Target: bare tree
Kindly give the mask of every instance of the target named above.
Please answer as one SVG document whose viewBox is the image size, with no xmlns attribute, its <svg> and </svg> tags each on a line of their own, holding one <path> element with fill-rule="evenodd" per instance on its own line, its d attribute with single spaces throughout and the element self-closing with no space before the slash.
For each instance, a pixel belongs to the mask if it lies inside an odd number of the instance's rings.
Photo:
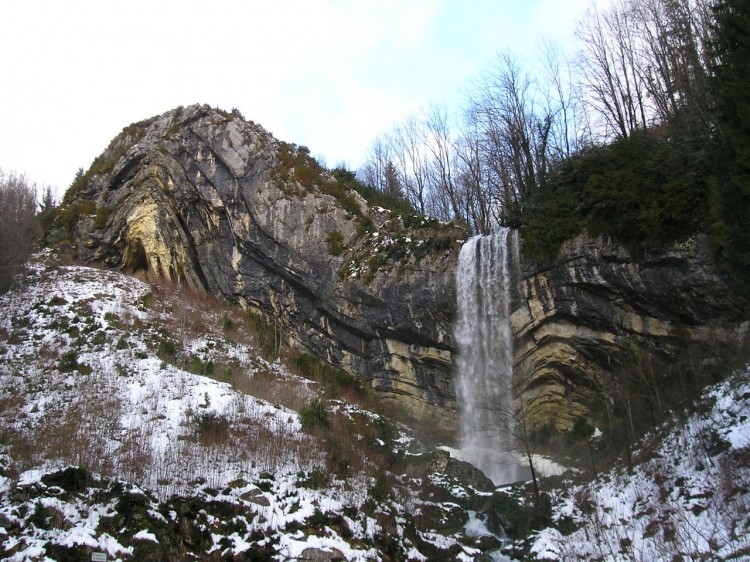
<svg viewBox="0 0 750 562">
<path fill-rule="evenodd" d="M 626 138 L 635 130 L 661 123 L 678 122 L 703 128 L 708 124 L 710 103 L 708 84 L 709 50 L 712 0 L 617 0 L 602 11 L 595 8 L 589 11 L 577 30 L 582 46 L 580 65 L 589 106 L 599 118 L 604 139 L 615 137 Z"/>
<path fill-rule="evenodd" d="M 474 232 L 488 232 L 500 220 L 492 211 L 497 208 L 493 201 L 492 192 L 487 187 L 487 174 L 486 163 L 483 157 L 481 137 L 477 129 L 466 124 L 455 145 L 461 192 L 466 200 L 465 207 L 467 211 L 466 219 Z"/>
<path fill-rule="evenodd" d="M 36 224 L 35 220 L 36 200 L 35 185 L 31 184 L 24 175 L 18 175 L 14 173 L 6 174 L 0 169 L 0 290 L 5 290 L 11 285 L 14 277 L 31 253 L 36 235 Z"/>
<path fill-rule="evenodd" d="M 709 102 L 707 80 L 710 9 L 708 0 L 630 0 L 629 6 L 637 22 L 636 30 L 640 46 L 640 71 L 656 110 L 658 122 L 674 121 L 678 119 L 704 127 L 708 120 Z"/>
<path fill-rule="evenodd" d="M 376 138 L 368 161 L 359 173 L 360 179 L 384 192 L 396 183 L 388 179 L 398 178 L 405 197 L 421 213 L 445 220 L 464 220 L 475 233 L 486 232 L 499 225 L 520 227 L 524 202 L 544 188 L 552 166 L 577 154 L 585 146 L 631 136 L 633 132 L 668 122 L 705 129 L 710 126 L 708 75 L 714 0 L 614 0 L 604 8 L 591 8 L 576 30 L 582 50 L 575 61 L 566 61 L 552 44 L 543 45 L 541 73 L 531 74 L 512 54 L 501 54 L 492 68 L 481 77 L 467 101 L 461 123 L 453 122 L 444 108 L 434 107 L 394 128 L 393 132 Z"/>
<path fill-rule="evenodd" d="M 574 80 L 571 65 L 569 61 L 564 60 L 559 48 L 551 42 L 545 41 L 542 46 L 540 54 L 543 73 L 542 79 L 544 83 L 542 89 L 546 104 L 545 109 L 546 115 L 551 116 L 549 136 L 547 147 L 550 161 L 557 162 L 569 158 L 578 151 L 590 135 L 588 124 L 582 102 L 579 84 Z"/>
<path fill-rule="evenodd" d="M 400 175 L 405 196 L 414 208 L 422 215 L 426 214 L 428 195 L 430 187 L 429 178 L 429 160 L 427 152 L 424 125 L 424 121 L 411 115 L 403 124 L 395 127 L 392 137 L 392 145 Z"/>
<path fill-rule="evenodd" d="M 469 122 L 479 131 L 482 144 L 482 152 L 488 174 L 486 189 L 490 190 L 493 204 L 498 206 L 497 216 L 501 217 L 501 223 L 516 227 L 520 212 L 521 202 L 532 195 L 543 184 L 548 164 L 548 144 L 553 116 L 539 105 L 538 85 L 528 72 L 524 71 L 513 56 L 506 54 L 498 58 L 496 66 L 483 78 L 477 93 L 470 101 L 468 115 Z"/>
<path fill-rule="evenodd" d="M 453 137 L 447 110 L 438 106 L 432 106 L 426 116 L 425 122 L 427 151 L 430 156 L 430 182 L 440 204 L 445 207 L 444 212 L 450 212 L 447 218 L 458 219 L 467 217 L 463 206 L 463 202 L 455 176 L 455 155 Z"/>
<path fill-rule="evenodd" d="M 379 135 L 372 144 L 369 157 L 358 173 L 360 181 L 384 193 L 387 185 L 386 171 L 388 164 L 393 159 L 391 141 L 386 135 Z"/>
<path fill-rule="evenodd" d="M 636 19 L 626 0 L 617 0 L 603 12 L 595 7 L 590 10 L 577 28 L 577 35 L 583 46 L 579 65 L 582 72 L 582 80 L 589 106 L 601 121 L 602 136 L 606 139 L 612 137 L 628 138 L 634 130 L 649 126 L 650 111 L 647 106 L 646 87 L 638 65 L 638 54 L 641 47 L 637 44 Z"/>
</svg>

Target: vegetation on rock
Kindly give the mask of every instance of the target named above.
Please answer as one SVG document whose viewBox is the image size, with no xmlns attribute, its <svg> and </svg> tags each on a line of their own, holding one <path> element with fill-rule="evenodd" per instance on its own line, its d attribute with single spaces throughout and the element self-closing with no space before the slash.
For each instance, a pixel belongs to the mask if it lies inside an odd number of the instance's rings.
<svg viewBox="0 0 750 562">
<path fill-rule="evenodd" d="M 539 70 L 524 67 L 514 54 L 502 53 L 469 93 L 463 118 L 454 122 L 444 109 L 435 108 L 407 119 L 374 141 L 369 158 L 359 173 L 361 180 L 385 193 L 396 178 L 406 200 L 428 216 L 464 222 L 474 233 L 485 233 L 499 225 L 521 229 L 525 254 L 539 263 L 553 259 L 563 241 L 584 231 L 611 236 L 638 256 L 651 249 L 664 249 L 696 232 L 711 233 L 716 257 L 731 269 L 738 288 L 750 295 L 750 240 L 746 226 L 750 219 L 748 93 L 748 8 L 742 0 L 626 0 L 591 9 L 579 23 L 577 33 L 579 51 L 575 59 L 567 61 L 549 44 L 541 54 Z"/>
</svg>

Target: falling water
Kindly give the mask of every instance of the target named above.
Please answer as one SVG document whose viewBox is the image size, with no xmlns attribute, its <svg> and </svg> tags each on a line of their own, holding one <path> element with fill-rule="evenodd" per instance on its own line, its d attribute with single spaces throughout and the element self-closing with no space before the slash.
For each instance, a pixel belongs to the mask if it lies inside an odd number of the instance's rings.
<svg viewBox="0 0 750 562">
<path fill-rule="evenodd" d="M 496 485 L 512 482 L 525 477 L 525 469 L 519 465 L 512 446 L 512 408 L 513 344 L 509 318 L 512 280 L 511 271 L 517 251 L 513 252 L 516 236 L 508 229 L 501 229 L 490 235 L 473 237 L 465 243 L 460 252 L 457 274 L 458 319 L 454 330 L 459 352 L 458 359 L 457 393 L 461 434 L 460 458 L 478 466 Z"/>
</svg>

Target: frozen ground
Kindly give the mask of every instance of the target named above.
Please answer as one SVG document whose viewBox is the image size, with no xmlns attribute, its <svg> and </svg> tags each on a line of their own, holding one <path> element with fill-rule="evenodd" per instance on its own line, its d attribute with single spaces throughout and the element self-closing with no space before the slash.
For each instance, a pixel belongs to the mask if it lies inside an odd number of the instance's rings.
<svg viewBox="0 0 750 562">
<path fill-rule="evenodd" d="M 340 476 L 331 471 L 331 457 L 341 454 L 322 433 L 303 430 L 299 411 L 320 393 L 318 386 L 290 372 L 281 362 L 264 361 L 255 341 L 229 309 L 178 293 L 160 292 L 138 280 L 103 270 L 55 265 L 49 254 L 34 261 L 24 286 L 0 296 L 0 557 L 9 560 L 52 560 L 71 555 L 90 560 L 92 552 L 106 552 L 111 560 L 161 559 L 165 553 L 178 553 L 186 559 L 302 560 L 325 553 L 348 560 L 507 560 L 508 552 L 527 560 L 750 560 L 750 370 L 742 370 L 709 391 L 703 404 L 641 442 L 634 471 L 612 470 L 590 484 L 572 480 L 547 491 L 552 499 L 552 525 L 527 537 L 523 547 L 506 544 L 492 505 L 510 493 L 522 504 L 530 499 L 517 490 L 481 490 L 456 478 L 468 470 L 420 450 L 406 432 L 373 432 L 382 419 L 342 400 L 326 402 L 330 413 L 349 422 L 329 432 L 355 432 L 346 445 L 363 459 Z M 391 459 L 374 466 L 367 456 Z M 550 463 L 550 473 L 561 469 Z"/>
<path fill-rule="evenodd" d="M 462 530 L 468 515 L 457 507 L 449 493 L 444 499 L 421 499 L 441 494 L 418 466 L 419 475 L 389 473 L 369 460 L 368 455 L 382 456 L 386 467 L 409 452 L 409 459 L 422 458 L 408 434 L 390 431 L 379 416 L 342 401 L 327 401 L 329 413 L 363 434 L 346 436 L 346 451 L 336 450 L 334 438 L 303 430 L 299 411 L 319 395 L 319 386 L 290 372 L 280 361 L 265 362 L 253 337 L 231 310 L 194 295 L 158 290 L 139 280 L 104 270 L 55 264 L 51 253 L 35 259 L 23 284 L 0 298 L 0 555 L 7 560 L 50 560 L 63 551 L 87 560 L 94 551 L 108 554 L 110 560 L 149 559 L 180 552 L 189 559 L 300 560 L 326 552 L 352 560 L 385 560 L 390 550 L 409 560 L 473 560 L 482 554 Z M 430 518 L 447 521 L 443 509 L 457 522 L 438 531 Z M 386 451 L 386 440 L 403 451 Z"/>
</svg>

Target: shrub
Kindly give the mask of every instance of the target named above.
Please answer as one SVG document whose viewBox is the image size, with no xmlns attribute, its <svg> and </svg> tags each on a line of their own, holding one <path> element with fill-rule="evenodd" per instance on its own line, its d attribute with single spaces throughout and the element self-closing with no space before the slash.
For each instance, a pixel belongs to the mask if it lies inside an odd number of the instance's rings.
<svg viewBox="0 0 750 562">
<path fill-rule="evenodd" d="M 214 445 L 228 441 L 230 424 L 229 420 L 224 416 L 215 412 L 202 412 L 195 417 L 195 431 L 200 443 L 207 445 Z"/>
<path fill-rule="evenodd" d="M 281 327 L 270 323 L 259 313 L 249 311 L 247 317 L 248 323 L 255 336 L 260 347 L 262 356 L 266 359 L 276 358 L 279 355 L 281 346 Z"/>
<path fill-rule="evenodd" d="M 302 376 L 321 383 L 327 395 L 334 398 L 340 396 L 343 391 L 347 391 L 353 397 L 364 394 L 364 388 L 361 381 L 350 374 L 327 363 L 316 356 L 309 353 L 303 353 L 292 356 L 289 360 L 289 364 L 294 367 Z"/>
<path fill-rule="evenodd" d="M 368 494 L 375 502 L 382 502 L 390 497 L 391 487 L 385 472 L 379 471 L 375 476 L 375 483 L 368 489 Z"/>
<path fill-rule="evenodd" d="M 342 167 L 337 167 L 331 171 L 333 176 L 341 186 L 354 190 L 366 200 L 369 204 L 382 207 L 391 210 L 394 215 L 400 215 L 404 217 L 408 217 L 417 216 L 415 210 L 408 201 L 382 192 L 373 187 L 365 185 L 357 180 L 355 173 Z"/>
<path fill-rule="evenodd" d="M 551 501 L 549 495 L 542 493 L 540 506 L 535 506 L 518 500 L 503 492 L 496 492 L 491 499 L 491 513 L 490 517 L 503 523 L 503 527 L 509 538 L 514 539 L 526 538 L 532 532 L 550 526 L 552 519 Z"/>
<path fill-rule="evenodd" d="M 329 473 L 318 469 L 314 469 L 309 474 L 308 478 L 300 482 L 300 485 L 312 489 L 321 489 L 327 487 L 330 482 L 330 477 Z"/>
<path fill-rule="evenodd" d="M 342 233 L 338 230 L 334 230 L 329 232 L 326 238 L 326 242 L 328 249 L 329 253 L 333 256 L 337 256 L 341 255 L 344 251 L 344 237 Z"/>
<path fill-rule="evenodd" d="M 585 416 L 581 415 L 575 418 L 573 425 L 567 436 L 570 443 L 574 443 L 588 440 L 594 433 L 594 428 Z"/>
<path fill-rule="evenodd" d="M 96 230 L 103 230 L 106 226 L 108 220 L 111 215 L 112 211 L 111 207 L 101 206 L 96 211 L 94 222 L 94 226 Z"/>
<path fill-rule="evenodd" d="M 224 314 L 222 318 L 222 326 L 225 331 L 232 331 L 237 328 L 236 324 L 232 318 L 228 314 Z"/>
<path fill-rule="evenodd" d="M 157 342 L 157 354 L 162 360 L 173 359 L 176 357 L 178 350 L 178 346 L 177 342 L 167 335 L 162 335 Z"/>
<path fill-rule="evenodd" d="M 71 466 L 62 470 L 44 475 L 41 481 L 48 486 L 57 486 L 70 493 L 79 493 L 84 491 L 94 483 L 94 479 L 88 470 L 82 467 L 75 467 Z"/>
<path fill-rule="evenodd" d="M 61 373 L 65 373 L 74 371 L 78 369 L 78 352 L 74 350 L 70 350 L 63 353 L 59 358 L 57 366 Z"/>
<path fill-rule="evenodd" d="M 299 411 L 301 424 L 304 429 L 309 429 L 321 427 L 328 427 L 330 424 L 327 411 L 322 403 L 318 400 L 314 400 Z"/>
<path fill-rule="evenodd" d="M 327 467 L 330 473 L 342 478 L 347 477 L 350 473 L 352 468 L 351 459 L 351 452 L 350 444 L 345 442 L 336 435 L 336 432 L 332 432 L 326 436 L 327 460 Z"/>
</svg>

